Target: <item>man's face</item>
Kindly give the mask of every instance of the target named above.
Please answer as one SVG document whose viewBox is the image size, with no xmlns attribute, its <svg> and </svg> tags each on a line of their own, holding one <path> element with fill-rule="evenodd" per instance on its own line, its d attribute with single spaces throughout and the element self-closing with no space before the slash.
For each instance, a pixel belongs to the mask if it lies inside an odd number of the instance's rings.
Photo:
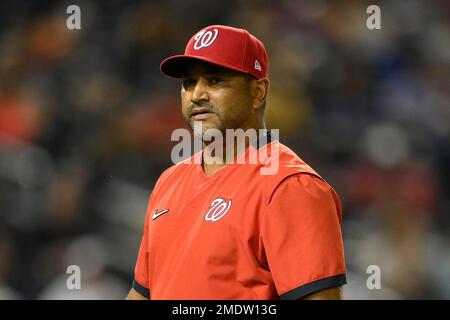
<svg viewBox="0 0 450 320">
<path fill-rule="evenodd" d="M 228 128 L 232 129 L 241 128 L 245 130 L 248 129 L 250 117 L 252 113 L 251 78 L 247 75 L 207 63 L 201 62 L 196 62 L 191 65 L 182 79 L 182 87 L 181 91 L 182 109 L 183 116 L 192 128 L 194 127 L 194 121 L 200 121 L 202 125 L 202 135 L 207 129 L 214 128 L 224 132 Z"/>
</svg>

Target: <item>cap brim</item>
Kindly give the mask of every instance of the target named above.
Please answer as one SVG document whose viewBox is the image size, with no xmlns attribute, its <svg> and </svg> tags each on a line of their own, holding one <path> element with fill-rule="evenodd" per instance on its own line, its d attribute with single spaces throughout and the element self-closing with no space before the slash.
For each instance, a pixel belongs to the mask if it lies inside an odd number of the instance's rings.
<svg viewBox="0 0 450 320">
<path fill-rule="evenodd" d="M 247 73 L 245 70 L 234 67 L 236 66 L 231 66 L 225 63 L 221 63 L 205 57 L 200 56 L 180 55 L 176 55 L 165 59 L 161 62 L 160 67 L 161 72 L 168 76 L 175 78 L 181 78 L 185 75 L 188 68 L 195 62 L 200 61 L 209 63 L 243 73 Z"/>
</svg>

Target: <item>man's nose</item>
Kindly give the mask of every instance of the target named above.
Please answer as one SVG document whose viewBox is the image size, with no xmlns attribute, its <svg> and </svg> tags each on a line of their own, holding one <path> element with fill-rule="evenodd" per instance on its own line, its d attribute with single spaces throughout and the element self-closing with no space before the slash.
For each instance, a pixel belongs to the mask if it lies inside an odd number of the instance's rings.
<svg viewBox="0 0 450 320">
<path fill-rule="evenodd" d="M 197 103 L 201 101 L 209 101 L 209 94 L 207 88 L 208 88 L 206 80 L 200 77 L 197 81 L 194 88 L 192 93 L 191 100 L 193 103 Z"/>
</svg>

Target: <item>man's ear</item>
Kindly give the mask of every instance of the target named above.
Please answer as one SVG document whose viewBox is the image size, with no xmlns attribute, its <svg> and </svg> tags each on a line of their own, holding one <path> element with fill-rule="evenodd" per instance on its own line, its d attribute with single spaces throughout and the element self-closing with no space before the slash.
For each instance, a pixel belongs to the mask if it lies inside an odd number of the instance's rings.
<svg viewBox="0 0 450 320">
<path fill-rule="evenodd" d="M 270 83 L 269 79 L 266 77 L 264 78 L 256 79 L 254 80 L 253 93 L 253 108 L 255 112 L 257 110 L 264 106 L 268 93 L 270 89 Z"/>
</svg>

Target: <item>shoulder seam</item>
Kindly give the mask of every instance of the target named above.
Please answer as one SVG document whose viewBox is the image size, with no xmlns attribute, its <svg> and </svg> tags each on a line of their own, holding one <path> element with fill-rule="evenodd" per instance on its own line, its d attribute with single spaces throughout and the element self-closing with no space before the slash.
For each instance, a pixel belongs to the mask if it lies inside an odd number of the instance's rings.
<svg viewBox="0 0 450 320">
<path fill-rule="evenodd" d="M 270 191 L 270 195 L 267 198 L 265 202 L 265 206 L 267 206 L 270 202 L 271 201 L 273 196 L 276 191 L 285 181 L 294 176 L 301 175 L 309 175 L 317 178 L 328 184 L 322 177 L 317 174 L 315 174 L 311 172 L 293 172 L 283 177 L 283 178 L 275 187 L 274 189 Z M 267 181 L 267 180 L 268 179 L 264 180 Z"/>
</svg>

